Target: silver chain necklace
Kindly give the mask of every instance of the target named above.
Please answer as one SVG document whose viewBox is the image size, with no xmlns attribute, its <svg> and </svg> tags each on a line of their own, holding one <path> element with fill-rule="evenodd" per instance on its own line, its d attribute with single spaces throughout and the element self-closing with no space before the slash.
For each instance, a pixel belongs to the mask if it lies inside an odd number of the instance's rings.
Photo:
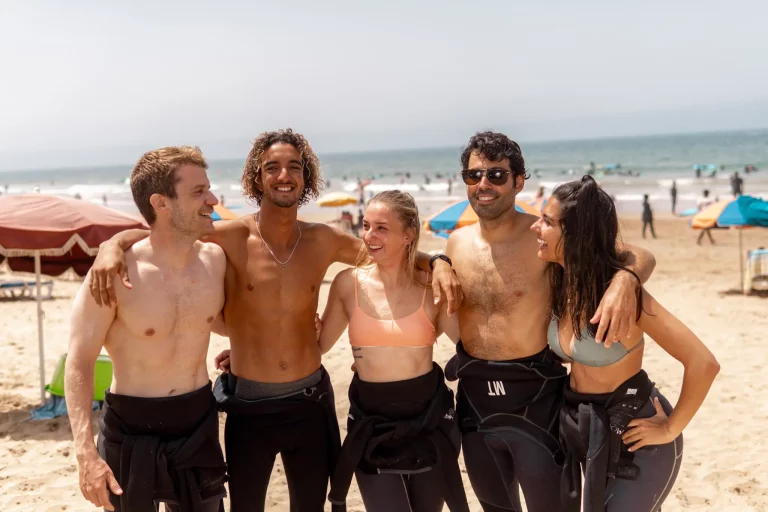
<svg viewBox="0 0 768 512">
<path fill-rule="evenodd" d="M 284 271 L 285 269 L 285 265 L 289 262 L 293 255 L 301 237 L 301 231 L 297 220 L 296 225 L 299 235 L 292 251 L 290 255 L 286 261 L 282 262 L 277 258 L 269 245 L 263 237 L 260 231 L 259 226 L 259 219 L 255 218 L 256 222 L 256 226 L 263 243 L 264 243 L 273 257 L 281 266 L 281 270 Z"/>
</svg>

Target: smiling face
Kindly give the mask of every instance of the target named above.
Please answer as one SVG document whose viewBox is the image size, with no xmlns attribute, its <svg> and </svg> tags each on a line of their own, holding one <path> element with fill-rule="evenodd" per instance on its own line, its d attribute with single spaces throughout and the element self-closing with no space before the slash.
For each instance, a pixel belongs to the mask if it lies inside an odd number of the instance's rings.
<svg viewBox="0 0 768 512">
<path fill-rule="evenodd" d="M 414 234 L 411 229 L 404 229 L 403 225 L 395 211 L 385 204 L 373 202 L 369 205 L 364 214 L 362 238 L 364 242 L 371 260 L 378 264 L 390 262 L 404 262 L 408 244 L 414 240 Z"/>
<path fill-rule="evenodd" d="M 298 204 L 304 187 L 304 168 L 301 154 L 293 145 L 284 143 L 276 143 L 263 152 L 261 164 L 262 168 L 260 188 L 263 192 L 262 201 L 266 201 L 283 208 L 289 208 Z"/>
<path fill-rule="evenodd" d="M 505 183 L 501 185 L 495 185 L 488 180 L 488 176 L 484 173 L 481 180 L 476 185 L 467 185 L 467 193 L 470 204 L 480 219 L 485 220 L 493 220 L 515 208 L 515 196 L 522 190 L 524 183 L 524 176 L 512 176 L 508 159 L 497 161 L 489 161 L 482 153 L 474 152 L 469 157 L 467 170 L 478 170 L 501 169 L 510 173 Z"/>
<path fill-rule="evenodd" d="M 558 199 L 552 196 L 542 210 L 542 216 L 531 226 L 531 230 L 538 236 L 539 247 L 537 255 L 541 260 L 562 264 L 564 260 L 564 256 L 562 238 L 562 230 L 560 220 L 561 207 Z"/>
<path fill-rule="evenodd" d="M 185 164 L 176 171 L 177 182 L 175 186 L 176 198 L 166 200 L 169 206 L 167 214 L 171 225 L 176 231 L 197 238 L 214 230 L 211 216 L 214 205 L 218 204 L 218 199 L 210 190 L 210 185 L 205 168 L 192 164 Z"/>
</svg>

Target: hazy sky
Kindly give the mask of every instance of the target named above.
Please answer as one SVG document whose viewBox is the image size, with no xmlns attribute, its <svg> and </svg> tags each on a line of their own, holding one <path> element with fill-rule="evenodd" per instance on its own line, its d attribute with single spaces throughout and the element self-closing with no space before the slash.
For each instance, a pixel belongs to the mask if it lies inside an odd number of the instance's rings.
<svg viewBox="0 0 768 512">
<path fill-rule="evenodd" d="M 500 128 L 519 140 L 531 140 L 763 127 L 768 125 L 768 39 L 765 34 L 768 6 L 765 0 L 532 1 L 507 1 L 267 2 L 91 2 L 72 0 L 65 2 L 0 2 L 0 168 L 133 162 L 144 149 L 180 143 L 199 144 L 209 158 L 245 156 L 251 140 L 262 130 L 290 126 L 307 135 L 318 152 L 462 144 L 476 129 Z"/>
</svg>

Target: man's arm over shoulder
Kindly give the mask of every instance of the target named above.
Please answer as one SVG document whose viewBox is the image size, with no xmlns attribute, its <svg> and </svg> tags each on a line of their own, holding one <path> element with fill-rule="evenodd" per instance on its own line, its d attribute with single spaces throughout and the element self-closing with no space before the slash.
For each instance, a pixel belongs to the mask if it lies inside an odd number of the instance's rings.
<svg viewBox="0 0 768 512">
<path fill-rule="evenodd" d="M 329 247 L 332 255 L 331 262 L 338 262 L 354 266 L 358 260 L 363 249 L 363 243 L 361 239 L 326 224 L 316 223 L 313 228 L 318 230 L 318 239 L 323 240 L 323 245 Z"/>
<path fill-rule="evenodd" d="M 620 271 L 613 277 L 610 285 L 603 296 L 590 322 L 594 324 L 599 322 L 595 338 L 598 342 L 605 342 L 606 346 L 626 338 L 637 320 L 638 292 L 642 284 L 648 280 L 655 266 L 655 257 L 647 250 L 617 242 L 617 252 L 623 256 L 627 267 L 639 277 L 640 283 L 630 272 Z"/>
<path fill-rule="evenodd" d="M 650 278 L 656 265 L 656 261 L 654 255 L 648 250 L 632 245 L 619 243 L 617 248 L 620 254 L 624 255 L 627 268 L 633 271 L 640 278 L 641 284 L 646 283 Z"/>
<path fill-rule="evenodd" d="M 98 306 L 84 283 L 77 294 L 72 309 L 69 345 L 65 370 L 65 392 L 67 399 L 67 407 L 72 429 L 78 459 L 98 456 L 93 440 L 93 434 L 91 426 L 91 415 L 94 390 L 94 366 L 103 346 L 108 332 L 116 316 L 116 308 Z"/>
<path fill-rule="evenodd" d="M 250 233 L 249 228 L 242 219 L 236 219 L 232 220 L 223 220 L 214 222 L 214 231 L 200 238 L 201 242 L 211 243 L 220 246 L 224 251 L 228 255 L 238 247 L 238 242 L 246 241 Z M 241 247 L 245 250 L 245 246 Z"/>
</svg>

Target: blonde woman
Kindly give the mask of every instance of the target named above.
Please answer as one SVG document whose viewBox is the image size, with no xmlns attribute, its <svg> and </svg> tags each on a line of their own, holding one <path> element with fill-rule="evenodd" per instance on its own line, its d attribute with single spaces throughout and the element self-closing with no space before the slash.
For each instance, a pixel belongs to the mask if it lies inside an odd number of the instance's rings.
<svg viewBox="0 0 768 512">
<path fill-rule="evenodd" d="M 365 250 L 358 267 L 339 272 L 332 284 L 319 338 L 321 352 L 328 352 L 348 326 L 356 372 L 349 389 L 350 410 L 347 433 L 336 468 L 329 498 L 334 507 L 342 507 L 354 472 L 367 512 L 439 512 L 446 503 L 451 511 L 468 511 L 457 460 L 460 449 L 460 434 L 455 420 L 453 392 L 446 386 L 442 370 L 433 360 L 433 345 L 443 331 L 454 341 L 458 340 L 458 322 L 456 316 L 449 318 L 444 308 L 435 306 L 426 275 L 418 275 L 414 265 L 419 237 L 418 209 L 411 195 L 396 190 L 377 194 L 369 203 L 363 218 L 362 234 Z"/>
</svg>

